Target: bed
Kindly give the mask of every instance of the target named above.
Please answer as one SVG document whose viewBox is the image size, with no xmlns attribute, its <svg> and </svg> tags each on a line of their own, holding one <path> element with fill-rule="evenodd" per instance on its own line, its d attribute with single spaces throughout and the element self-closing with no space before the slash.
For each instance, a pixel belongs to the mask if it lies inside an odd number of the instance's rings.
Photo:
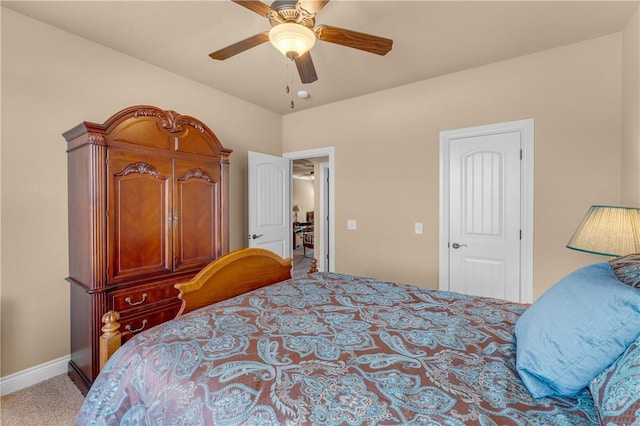
<svg viewBox="0 0 640 426">
<path fill-rule="evenodd" d="M 532 306 L 335 273 L 315 273 L 291 280 L 289 262 L 261 249 L 243 249 L 214 261 L 191 281 L 179 285 L 183 304 L 180 316 L 133 337 L 109 358 L 90 390 L 77 417 L 77 424 L 221 424 L 306 424 L 559 425 L 623 424 L 611 422 L 616 416 L 625 415 L 629 424 L 638 424 L 640 379 L 640 289 L 626 284 L 606 283 L 615 287 L 616 310 L 629 314 L 625 338 L 613 333 L 620 344 L 611 360 L 581 387 L 568 391 L 571 396 L 553 395 L 533 397 L 516 357 L 527 358 L 527 340 L 548 339 L 558 326 L 528 334 L 524 330 L 529 322 L 549 315 L 545 310 L 554 301 Z M 118 337 L 116 312 L 107 318 L 105 341 L 112 350 Z M 584 273 L 616 278 L 608 264 Z M 588 315 L 598 322 L 604 322 L 597 309 Z M 622 309 L 619 305 L 621 293 L 630 300 Z"/>
</svg>

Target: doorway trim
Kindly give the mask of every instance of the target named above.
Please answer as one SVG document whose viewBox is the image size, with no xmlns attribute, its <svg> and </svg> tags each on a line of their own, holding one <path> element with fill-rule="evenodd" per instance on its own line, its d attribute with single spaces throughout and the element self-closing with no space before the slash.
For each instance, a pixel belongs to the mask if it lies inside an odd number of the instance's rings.
<svg viewBox="0 0 640 426">
<path fill-rule="evenodd" d="M 521 186 L 520 190 L 521 200 L 521 216 L 520 221 L 522 230 L 520 258 L 520 302 L 530 304 L 533 300 L 533 232 L 534 198 L 534 118 L 520 120 L 445 131 L 440 132 L 440 182 L 439 209 L 440 213 L 439 228 L 439 289 L 444 290 L 449 290 L 449 163 L 450 159 L 448 145 L 451 139 L 455 139 L 518 131 L 521 135 L 521 148 L 522 152 L 521 169 Z"/>
<path fill-rule="evenodd" d="M 318 235 L 321 240 L 321 247 L 328 249 L 329 266 L 328 271 L 335 272 L 335 147 L 330 146 L 321 148 L 283 153 L 282 156 L 291 160 L 304 159 L 323 157 L 328 157 L 327 165 L 329 181 L 329 191 L 328 198 L 329 206 L 327 214 L 329 225 L 328 230 L 329 242 L 328 247 L 325 240 L 324 232 Z M 325 261 L 324 256 L 319 256 L 318 263 L 318 268 L 320 271 L 325 270 Z M 324 206 L 322 204 L 320 213 L 323 214 L 322 210 Z M 322 193 L 321 202 L 324 197 Z"/>
</svg>

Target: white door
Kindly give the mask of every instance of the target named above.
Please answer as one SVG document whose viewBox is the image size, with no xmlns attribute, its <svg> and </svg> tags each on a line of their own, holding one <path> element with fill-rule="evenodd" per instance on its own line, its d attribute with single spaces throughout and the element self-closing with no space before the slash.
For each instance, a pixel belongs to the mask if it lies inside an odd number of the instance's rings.
<svg viewBox="0 0 640 426">
<path fill-rule="evenodd" d="M 290 209 L 291 163 L 290 159 L 254 152 L 248 152 L 248 217 L 249 225 L 248 246 L 270 250 L 284 258 L 289 257 L 291 252 L 292 233 Z"/>
<path fill-rule="evenodd" d="M 522 166 L 523 136 L 521 129 L 513 129 L 508 128 L 476 128 L 473 132 L 463 131 L 459 134 L 448 134 L 442 147 L 447 153 L 447 194 L 442 198 L 448 202 L 448 226 L 445 230 L 446 246 L 445 260 L 449 276 L 441 280 L 441 288 L 466 294 L 498 298 L 515 301 L 529 301 L 531 296 L 523 292 L 521 263 L 522 255 L 523 206 L 522 197 Z"/>
</svg>

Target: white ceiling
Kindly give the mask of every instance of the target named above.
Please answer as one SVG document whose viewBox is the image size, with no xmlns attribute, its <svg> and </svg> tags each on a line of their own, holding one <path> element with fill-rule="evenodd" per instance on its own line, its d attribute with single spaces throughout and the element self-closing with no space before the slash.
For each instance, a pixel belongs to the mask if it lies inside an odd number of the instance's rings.
<svg viewBox="0 0 640 426">
<path fill-rule="evenodd" d="M 319 41 L 311 51 L 319 80 L 306 86 L 300 83 L 295 66 L 267 42 L 224 61 L 214 61 L 207 54 L 270 28 L 268 20 L 228 0 L 202 1 L 1 1 L 3 6 L 232 95 L 280 114 L 285 114 L 506 59 L 621 31 L 638 4 L 639 0 L 627 1 L 386 1 L 332 0 L 317 16 L 316 23 L 336 26 L 394 39 L 393 50 L 385 57 Z M 291 95 L 284 92 L 288 83 L 293 93 L 303 88 L 312 95 L 306 99 L 295 98 L 295 109 L 290 108 Z"/>
</svg>

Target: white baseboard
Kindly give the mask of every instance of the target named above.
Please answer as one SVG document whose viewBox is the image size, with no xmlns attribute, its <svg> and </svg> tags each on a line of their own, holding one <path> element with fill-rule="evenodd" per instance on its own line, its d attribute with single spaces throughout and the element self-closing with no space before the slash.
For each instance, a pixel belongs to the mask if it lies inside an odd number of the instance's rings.
<svg viewBox="0 0 640 426">
<path fill-rule="evenodd" d="M 58 375 L 66 373 L 68 369 L 67 365 L 70 359 L 69 355 L 41 364 L 19 372 L 0 378 L 0 395 L 3 396 L 30 386 Z"/>
</svg>

